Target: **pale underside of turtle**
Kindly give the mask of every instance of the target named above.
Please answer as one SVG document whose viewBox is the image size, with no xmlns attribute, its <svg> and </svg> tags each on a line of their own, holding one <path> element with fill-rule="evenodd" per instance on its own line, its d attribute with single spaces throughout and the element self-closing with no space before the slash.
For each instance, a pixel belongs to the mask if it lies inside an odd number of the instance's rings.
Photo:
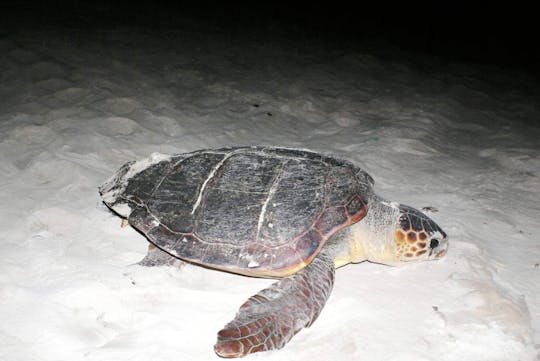
<svg viewBox="0 0 540 361">
<path fill-rule="evenodd" d="M 395 264 L 405 261 L 441 258 L 446 253 L 447 243 L 446 235 L 431 219 L 413 208 L 383 201 L 373 193 L 373 179 L 364 171 L 350 162 L 304 150 L 266 147 L 239 147 L 199 151 L 171 156 L 156 154 L 140 161 L 127 163 L 99 188 L 105 203 L 146 236 L 152 245 L 141 265 L 179 264 L 184 261 L 226 271 L 250 276 L 280 278 L 276 283 L 248 299 L 240 308 L 235 318 L 219 332 L 215 350 L 221 357 L 237 357 L 256 352 L 282 348 L 300 329 L 311 325 L 319 315 L 333 287 L 335 267 L 368 260 L 380 263 Z"/>
</svg>

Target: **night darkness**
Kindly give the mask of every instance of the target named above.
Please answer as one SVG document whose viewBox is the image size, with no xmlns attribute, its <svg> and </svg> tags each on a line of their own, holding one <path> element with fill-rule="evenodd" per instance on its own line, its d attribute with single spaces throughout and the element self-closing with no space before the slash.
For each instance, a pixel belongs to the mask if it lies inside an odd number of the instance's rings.
<svg viewBox="0 0 540 361">
<path fill-rule="evenodd" d="M 471 4 L 467 1 L 437 2 L 356 2 L 355 6 L 347 2 L 310 3 L 296 2 L 215 2 L 209 1 L 179 2 L 101 1 L 54 0 L 50 1 L 27 1 L 3 2 L 1 19 L 5 29 L 38 27 L 107 28 L 122 26 L 134 26 L 147 29 L 188 28 L 193 31 L 205 32 L 212 29 L 235 36 L 258 37 L 262 40 L 271 39 L 319 40 L 336 46 L 355 47 L 388 43 L 407 51 L 433 55 L 452 61 L 468 63 L 492 64 L 530 70 L 536 72 L 540 57 L 534 11 L 530 8 L 519 4 L 490 2 Z"/>
</svg>

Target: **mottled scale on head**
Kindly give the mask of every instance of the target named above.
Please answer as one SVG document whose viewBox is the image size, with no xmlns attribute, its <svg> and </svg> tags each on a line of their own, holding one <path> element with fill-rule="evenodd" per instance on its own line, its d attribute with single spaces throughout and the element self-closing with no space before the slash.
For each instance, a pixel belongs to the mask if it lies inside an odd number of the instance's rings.
<svg viewBox="0 0 540 361">
<path fill-rule="evenodd" d="M 411 231 L 415 232 L 419 234 L 419 239 L 424 241 L 430 236 L 439 231 L 443 238 L 447 236 L 438 225 L 431 219 L 423 213 L 418 210 L 408 206 L 404 205 L 400 205 L 401 214 L 399 220 L 401 229 L 407 231 Z"/>
<path fill-rule="evenodd" d="M 411 207 L 403 205 L 398 205 L 401 212 L 398 225 L 395 230 L 394 236 L 394 240 L 398 248 L 398 255 L 400 259 L 407 261 L 407 260 L 439 258 L 443 256 L 446 251 L 446 243 L 447 235 L 433 220 L 421 212 Z"/>
</svg>

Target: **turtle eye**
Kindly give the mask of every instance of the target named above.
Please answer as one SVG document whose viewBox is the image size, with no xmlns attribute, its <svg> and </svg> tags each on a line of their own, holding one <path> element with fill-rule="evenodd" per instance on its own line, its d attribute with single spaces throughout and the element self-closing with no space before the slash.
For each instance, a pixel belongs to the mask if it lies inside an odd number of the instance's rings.
<svg viewBox="0 0 540 361">
<path fill-rule="evenodd" d="M 430 248 L 434 249 L 435 248 L 439 245 L 439 240 L 437 239 L 431 239 L 430 244 Z"/>
</svg>

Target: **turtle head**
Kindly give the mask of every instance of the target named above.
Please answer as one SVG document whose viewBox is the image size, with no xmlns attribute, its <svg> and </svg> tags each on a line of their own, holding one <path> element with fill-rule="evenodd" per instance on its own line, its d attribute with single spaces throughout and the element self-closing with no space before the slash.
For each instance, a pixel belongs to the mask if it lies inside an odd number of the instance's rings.
<svg viewBox="0 0 540 361">
<path fill-rule="evenodd" d="M 430 218 L 420 211 L 411 207 L 404 205 L 399 205 L 399 218 L 394 233 L 393 239 L 396 246 L 397 258 L 400 262 L 441 259 L 446 253 L 448 246 L 448 238 L 445 232 Z"/>
<path fill-rule="evenodd" d="M 346 260 L 336 264 L 357 263 L 367 260 L 371 262 L 396 266 L 411 261 L 436 260 L 441 258 L 446 254 L 448 246 L 448 238 L 446 234 L 435 222 L 422 212 L 411 207 L 394 202 L 389 202 L 375 196 L 369 204 L 369 210 L 364 218 L 351 226 L 351 240 L 347 255 L 340 257 Z"/>
</svg>

